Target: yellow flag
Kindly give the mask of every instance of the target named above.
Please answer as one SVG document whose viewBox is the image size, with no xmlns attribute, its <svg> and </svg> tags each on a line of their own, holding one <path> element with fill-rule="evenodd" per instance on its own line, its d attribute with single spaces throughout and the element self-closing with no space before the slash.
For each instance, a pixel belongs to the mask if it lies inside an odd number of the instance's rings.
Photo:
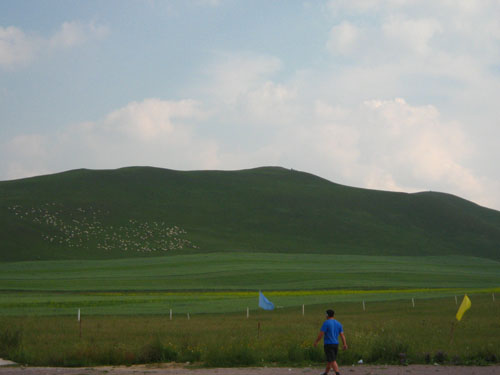
<svg viewBox="0 0 500 375">
<path fill-rule="evenodd" d="M 471 302 L 468 296 L 465 294 L 464 298 L 458 310 L 456 315 L 456 319 L 459 321 L 461 320 L 464 314 L 471 306 Z"/>
</svg>

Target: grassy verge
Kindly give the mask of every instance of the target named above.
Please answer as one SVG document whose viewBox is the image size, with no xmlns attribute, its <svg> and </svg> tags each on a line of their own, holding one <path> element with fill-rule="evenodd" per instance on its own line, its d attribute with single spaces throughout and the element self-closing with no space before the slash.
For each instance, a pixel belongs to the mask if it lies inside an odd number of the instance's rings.
<svg viewBox="0 0 500 375">
<path fill-rule="evenodd" d="M 4 317 L 0 317 L 0 357 L 31 365 L 80 366 L 145 363 L 171 361 L 197 363 L 209 366 L 312 365 L 323 363 L 322 349 L 311 347 L 323 320 L 324 310 L 333 304 L 307 305 L 305 316 L 297 307 L 251 313 L 248 319 L 240 313 L 200 314 L 189 316 L 174 316 L 173 321 L 167 316 L 88 316 L 82 320 L 81 333 L 76 317 Z M 363 359 L 364 363 L 416 363 L 485 364 L 498 362 L 500 357 L 500 304 L 492 300 L 491 294 L 471 294 L 472 308 L 455 328 L 453 340 L 450 341 L 450 330 L 457 308 L 454 299 L 449 297 L 421 300 L 414 307 L 407 301 L 372 301 L 363 312 L 358 302 L 338 302 L 333 305 L 339 320 L 343 323 L 350 350 L 340 353 L 339 360 L 342 365 L 350 365 Z"/>
</svg>

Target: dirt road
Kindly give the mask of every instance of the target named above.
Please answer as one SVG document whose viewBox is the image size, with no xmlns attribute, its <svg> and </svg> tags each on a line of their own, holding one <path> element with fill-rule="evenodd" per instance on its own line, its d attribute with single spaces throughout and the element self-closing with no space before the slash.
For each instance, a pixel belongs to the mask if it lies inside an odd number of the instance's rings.
<svg viewBox="0 0 500 375">
<path fill-rule="evenodd" d="M 142 366 L 111 367 L 65 368 L 31 367 L 0 367 L 0 375 L 318 375 L 322 373 L 323 368 L 276 368 L 272 367 L 266 368 L 225 368 L 203 369 L 191 369 L 182 367 L 165 365 Z M 346 375 L 451 375 L 500 375 L 500 366 L 473 367 L 417 365 L 407 366 L 362 366 L 345 367 L 341 368 L 341 374 Z"/>
</svg>

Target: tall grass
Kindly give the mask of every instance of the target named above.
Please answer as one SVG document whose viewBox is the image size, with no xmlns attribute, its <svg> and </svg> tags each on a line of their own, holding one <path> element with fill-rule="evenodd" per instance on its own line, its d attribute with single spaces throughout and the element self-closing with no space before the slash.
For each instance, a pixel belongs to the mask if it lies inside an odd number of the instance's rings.
<svg viewBox="0 0 500 375">
<path fill-rule="evenodd" d="M 31 365 L 70 366 L 111 365 L 172 361 L 195 363 L 210 366 L 308 365 L 322 364 L 324 360 L 322 348 L 314 348 L 312 344 L 324 318 L 324 310 L 332 305 L 308 306 L 305 317 L 297 307 L 253 313 L 248 319 L 242 314 L 206 314 L 192 315 L 190 320 L 176 315 L 171 322 L 168 316 L 87 316 L 82 322 L 82 337 L 75 317 L 0 317 L 0 357 Z M 419 300 L 414 309 L 408 301 L 372 302 L 364 312 L 359 303 L 337 303 L 333 305 L 338 319 L 343 324 L 349 347 L 348 351 L 340 352 L 339 361 L 342 365 L 355 364 L 361 359 L 366 363 L 435 363 L 484 364 L 498 362 L 500 355 L 500 306 L 487 295 L 472 295 L 472 307 L 455 329 L 453 339 L 450 343 L 450 330 L 457 308 L 452 298 L 425 300 Z"/>
</svg>

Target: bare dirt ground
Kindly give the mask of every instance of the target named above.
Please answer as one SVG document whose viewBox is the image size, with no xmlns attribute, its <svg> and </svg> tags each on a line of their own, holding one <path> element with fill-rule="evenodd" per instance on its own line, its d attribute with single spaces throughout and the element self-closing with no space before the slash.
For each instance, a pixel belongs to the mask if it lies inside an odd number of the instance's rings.
<svg viewBox="0 0 500 375">
<path fill-rule="evenodd" d="M 163 365 L 104 367 L 72 368 L 26 367 L 21 366 L 11 367 L 0 367 L 0 375 L 318 375 L 323 372 L 324 368 L 284 368 L 280 367 L 244 368 L 229 368 L 195 369 L 164 364 Z M 344 367 L 340 369 L 343 375 L 454 375 L 500 375 L 500 365 L 480 367 L 466 366 L 442 366 L 422 365 L 400 366 L 377 366 L 359 365 L 361 366 Z"/>
</svg>

